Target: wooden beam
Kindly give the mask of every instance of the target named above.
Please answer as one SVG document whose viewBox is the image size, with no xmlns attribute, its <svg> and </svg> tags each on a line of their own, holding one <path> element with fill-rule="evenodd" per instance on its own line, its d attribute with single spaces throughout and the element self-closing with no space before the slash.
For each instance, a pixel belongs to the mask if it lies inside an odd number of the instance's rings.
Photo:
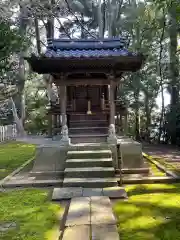
<svg viewBox="0 0 180 240">
<path fill-rule="evenodd" d="M 54 79 L 55 83 L 60 86 L 76 86 L 81 85 L 79 86 L 86 85 L 109 85 L 110 83 L 111 82 L 107 79 L 89 79 L 83 78 L 85 79 L 65 79 L 67 80 Z"/>
</svg>

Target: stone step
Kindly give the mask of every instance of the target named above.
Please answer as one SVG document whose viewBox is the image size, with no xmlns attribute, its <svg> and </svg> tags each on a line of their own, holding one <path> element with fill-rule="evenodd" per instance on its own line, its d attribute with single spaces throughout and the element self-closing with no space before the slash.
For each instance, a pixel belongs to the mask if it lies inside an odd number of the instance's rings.
<svg viewBox="0 0 180 240">
<path fill-rule="evenodd" d="M 118 185 L 116 178 L 64 178 L 63 185 L 63 187 L 77 187 L 94 188 L 98 188 L 113 187 Z"/>
<path fill-rule="evenodd" d="M 73 127 L 71 128 L 76 127 L 108 127 L 108 122 L 104 120 L 103 121 L 93 120 L 86 120 L 84 121 L 72 121 L 68 124 L 70 124 L 70 128 Z"/>
<path fill-rule="evenodd" d="M 88 134 L 84 135 L 80 134 L 73 135 L 75 134 L 70 134 L 72 135 L 69 135 L 71 139 L 71 143 L 73 144 L 82 143 L 90 143 L 88 144 L 95 143 L 106 143 L 107 141 L 107 134 L 101 134 L 99 137 L 98 134 L 96 134 L 93 136 L 89 136 L 89 134 L 87 135 Z"/>
<path fill-rule="evenodd" d="M 106 150 L 108 149 L 109 151 L 109 147 L 107 143 L 78 143 L 71 146 L 71 151 L 78 151 L 89 150 L 93 151 L 91 150 Z"/>
<path fill-rule="evenodd" d="M 91 178 L 95 177 L 100 178 L 114 177 L 115 175 L 115 171 L 113 167 L 86 167 L 88 168 L 82 167 L 84 168 L 66 168 L 64 172 L 65 179 L 66 178 L 89 178 L 87 177 Z"/>
<path fill-rule="evenodd" d="M 112 158 L 103 158 L 99 159 L 100 158 L 96 159 L 67 159 L 65 167 L 67 168 L 71 168 L 86 167 L 112 167 Z"/>
<path fill-rule="evenodd" d="M 95 133 L 100 134 L 98 133 L 107 134 L 108 132 L 108 128 L 106 127 L 77 127 L 75 128 L 69 128 L 69 134 L 79 134 L 83 133 L 84 135 L 84 133 L 89 134 L 89 133 L 93 134 L 91 133 L 97 134 Z"/>
<path fill-rule="evenodd" d="M 67 159 L 83 159 L 83 158 L 87 159 L 94 158 L 92 159 L 103 158 L 110 158 L 112 157 L 112 153 L 111 150 L 89 150 L 85 151 L 68 151 L 67 154 Z"/>
<path fill-rule="evenodd" d="M 89 114 L 91 115 L 85 114 L 83 114 L 79 113 L 81 114 L 74 114 L 70 116 L 70 121 L 76 121 L 91 120 L 106 120 L 107 122 L 107 116 L 108 115 L 99 113 L 93 114 Z"/>
</svg>

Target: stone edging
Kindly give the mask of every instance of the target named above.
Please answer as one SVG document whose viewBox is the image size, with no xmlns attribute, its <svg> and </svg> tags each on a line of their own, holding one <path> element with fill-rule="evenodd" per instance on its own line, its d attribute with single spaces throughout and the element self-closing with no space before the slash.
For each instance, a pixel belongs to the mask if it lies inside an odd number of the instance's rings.
<svg viewBox="0 0 180 240">
<path fill-rule="evenodd" d="M 18 173 L 26 166 L 32 161 L 34 160 L 34 155 L 33 157 L 29 159 L 19 167 L 16 169 L 11 173 L 3 179 L 0 181 L 0 187 L 4 187 L 3 186 L 5 183 L 6 182 L 11 178 Z"/>
<path fill-rule="evenodd" d="M 149 161 L 155 165 L 156 165 L 156 167 L 160 170 L 164 172 L 169 176 L 173 177 L 174 178 L 179 178 L 179 176 L 172 172 L 173 171 L 168 170 L 161 164 L 157 161 L 151 156 L 144 153 L 144 152 L 142 153 L 143 157 L 144 157 Z"/>
<path fill-rule="evenodd" d="M 169 176 L 165 176 L 167 177 L 143 177 L 138 179 L 134 178 L 124 179 L 122 181 L 123 184 L 152 184 L 169 183 L 176 183 L 180 182 L 180 177 L 176 178 Z M 116 180 L 118 181 L 119 184 L 120 182 L 120 180 Z"/>
</svg>

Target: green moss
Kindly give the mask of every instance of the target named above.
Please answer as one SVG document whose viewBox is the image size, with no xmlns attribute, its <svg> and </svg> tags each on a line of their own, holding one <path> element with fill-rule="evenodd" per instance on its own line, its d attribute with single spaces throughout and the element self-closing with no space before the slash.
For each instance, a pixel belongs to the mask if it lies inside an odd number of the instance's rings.
<svg viewBox="0 0 180 240">
<path fill-rule="evenodd" d="M 166 176 L 166 173 L 163 172 L 158 169 L 155 164 L 154 164 L 149 161 L 148 164 L 150 168 L 150 172 L 152 175 L 153 176 Z"/>
<path fill-rule="evenodd" d="M 149 160 L 149 159 L 153 161 L 154 160 L 158 162 L 166 168 L 166 169 L 171 171 L 180 176 L 180 164 L 176 165 L 173 163 L 166 162 L 166 159 L 162 158 L 158 158 L 150 156 L 144 153 L 143 154 L 143 155 L 145 158 Z"/>
<path fill-rule="evenodd" d="M 121 201 L 117 202 L 114 206 L 114 210 L 118 220 L 118 229 L 122 240 L 131 240 L 129 239 L 138 240 L 175 240 L 180 239 L 180 209 L 179 205 L 180 201 L 180 184 L 175 184 L 171 185 L 165 184 L 156 184 L 152 185 L 135 185 L 126 187 L 127 192 L 129 197 L 128 201 Z"/>
<path fill-rule="evenodd" d="M 2 179 L 12 172 L 13 171 L 20 166 L 25 162 L 31 158 L 33 158 L 35 153 L 35 145 L 17 142 L 10 142 L 12 143 L 8 143 L 2 144 L 0 146 L 0 179 Z"/>
<path fill-rule="evenodd" d="M 155 160 L 160 162 L 159 163 L 165 166 L 167 170 L 169 170 L 180 176 L 180 163 L 177 165 L 176 165 L 173 163 L 166 162 L 166 160 L 162 158 L 158 159 Z"/>
<path fill-rule="evenodd" d="M 8 222 L 12 222 L 16 224 L 16 228 L 3 232 L 0 232 L 0 239 L 3 240 L 50 240 L 57 239 L 53 237 L 56 236 L 58 232 L 59 226 L 58 215 L 62 213 L 62 210 L 58 204 L 54 204 L 48 201 L 48 191 L 40 190 L 34 190 L 18 190 L 4 193 L 0 193 L 0 223 Z"/>
</svg>

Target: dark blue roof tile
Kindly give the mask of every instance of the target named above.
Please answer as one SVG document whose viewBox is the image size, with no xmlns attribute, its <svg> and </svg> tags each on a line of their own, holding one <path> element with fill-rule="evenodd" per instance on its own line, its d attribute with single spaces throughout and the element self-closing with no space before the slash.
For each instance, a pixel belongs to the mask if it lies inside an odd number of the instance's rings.
<svg viewBox="0 0 180 240">
<path fill-rule="evenodd" d="M 45 54 L 46 57 L 52 58 L 56 57 L 57 58 L 85 58 L 96 57 L 94 58 L 103 57 L 121 56 L 134 56 L 138 54 L 130 52 L 126 49 L 116 49 L 110 50 L 112 49 L 103 50 L 105 49 L 97 50 L 84 50 L 86 49 L 80 50 L 62 50 L 58 49 L 57 51 L 48 49 Z"/>
<path fill-rule="evenodd" d="M 48 48 L 51 49 L 58 50 L 56 49 L 65 50 L 77 50 L 75 49 L 83 50 L 83 49 L 87 50 L 92 49 L 92 50 L 99 49 L 105 49 L 122 48 L 127 46 L 127 42 L 126 39 L 121 37 L 122 38 L 114 38 L 96 39 L 49 39 L 48 42 Z"/>
</svg>

